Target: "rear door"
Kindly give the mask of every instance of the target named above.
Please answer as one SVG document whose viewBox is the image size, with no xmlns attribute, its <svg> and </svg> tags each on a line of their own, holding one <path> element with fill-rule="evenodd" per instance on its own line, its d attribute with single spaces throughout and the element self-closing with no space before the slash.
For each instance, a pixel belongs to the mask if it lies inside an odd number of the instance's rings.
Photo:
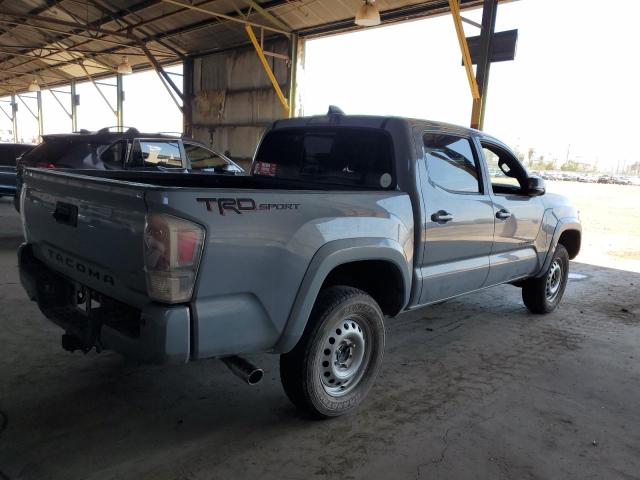
<svg viewBox="0 0 640 480">
<path fill-rule="evenodd" d="M 481 140 L 480 144 L 487 167 L 490 181 L 490 192 L 494 213 L 495 231 L 494 242 L 490 258 L 490 272 L 486 285 L 502 283 L 529 275 L 538 268 L 538 259 L 535 247 L 535 241 L 539 233 L 544 212 L 544 205 L 539 197 L 532 197 L 526 194 L 527 173 L 525 168 L 508 148 L 490 141 Z"/>
<path fill-rule="evenodd" d="M 453 134 L 424 132 L 421 139 L 425 157 L 419 163 L 421 189 L 424 200 L 426 223 L 423 232 L 423 258 L 420 270 L 422 282 L 421 304 L 430 303 L 481 288 L 484 284 L 488 274 L 494 227 L 492 203 L 481 173 L 480 161 L 471 138 Z"/>
</svg>

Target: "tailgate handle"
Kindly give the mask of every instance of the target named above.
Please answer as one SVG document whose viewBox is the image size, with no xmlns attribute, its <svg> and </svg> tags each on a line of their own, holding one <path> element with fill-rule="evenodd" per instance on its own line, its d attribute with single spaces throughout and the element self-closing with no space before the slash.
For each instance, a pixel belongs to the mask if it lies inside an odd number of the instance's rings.
<svg viewBox="0 0 640 480">
<path fill-rule="evenodd" d="M 53 214 L 53 218 L 59 223 L 69 225 L 75 227 L 77 226 L 78 209 L 76 205 L 69 204 L 62 202 L 57 202 L 55 210 Z"/>
</svg>

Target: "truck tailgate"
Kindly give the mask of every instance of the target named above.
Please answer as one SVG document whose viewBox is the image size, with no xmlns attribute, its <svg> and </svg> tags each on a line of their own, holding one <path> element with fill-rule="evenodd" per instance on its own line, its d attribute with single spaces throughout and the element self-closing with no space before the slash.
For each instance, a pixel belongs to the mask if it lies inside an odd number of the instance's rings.
<svg viewBox="0 0 640 480">
<path fill-rule="evenodd" d="M 143 186 L 131 183 L 127 183 L 69 173 L 28 170 L 25 174 L 25 185 L 22 212 L 28 242 L 32 244 L 35 256 L 55 270 L 92 289 L 134 306 L 140 307 L 149 302 L 146 291 L 143 255 L 143 239 L 146 209 Z"/>
</svg>

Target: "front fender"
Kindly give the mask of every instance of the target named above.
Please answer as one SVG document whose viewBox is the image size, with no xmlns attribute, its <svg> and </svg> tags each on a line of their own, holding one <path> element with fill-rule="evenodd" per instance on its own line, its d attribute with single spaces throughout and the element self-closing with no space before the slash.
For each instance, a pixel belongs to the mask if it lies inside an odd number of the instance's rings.
<svg viewBox="0 0 640 480">
<path fill-rule="evenodd" d="M 550 243 L 543 263 L 541 268 L 535 276 L 536 277 L 542 277 L 548 269 L 559 240 L 563 232 L 570 230 L 577 230 L 581 235 L 582 230 L 580 220 L 576 217 L 566 217 L 558 220 Z"/>
<path fill-rule="evenodd" d="M 293 349 L 302 335 L 307 324 L 312 309 L 323 283 L 333 269 L 341 265 L 357 261 L 374 260 L 388 261 L 396 266 L 402 274 L 404 297 L 403 308 L 408 304 L 411 287 L 411 278 L 412 260 L 406 258 L 404 251 L 399 243 L 393 240 L 381 238 L 361 238 L 336 240 L 328 243 L 321 247 L 314 255 L 305 274 L 282 334 L 274 348 L 275 353 L 285 353 Z"/>
</svg>

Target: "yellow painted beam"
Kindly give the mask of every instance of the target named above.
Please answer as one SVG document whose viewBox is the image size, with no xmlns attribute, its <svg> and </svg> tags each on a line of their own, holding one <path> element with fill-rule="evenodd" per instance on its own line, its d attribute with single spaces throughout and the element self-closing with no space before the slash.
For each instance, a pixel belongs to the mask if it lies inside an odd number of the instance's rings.
<svg viewBox="0 0 640 480">
<path fill-rule="evenodd" d="M 481 121 L 482 108 L 483 98 L 473 99 L 470 127 L 476 129 L 481 129 L 480 121 Z"/>
<path fill-rule="evenodd" d="M 459 43 L 467 76 L 473 99 L 475 100 L 480 99 L 480 95 L 477 83 L 474 75 L 470 53 L 464 32 L 461 18 L 459 5 L 457 0 L 449 0 L 449 3 Z"/>
<path fill-rule="evenodd" d="M 289 104 L 282 91 L 261 47 L 252 29 L 251 25 L 245 25 L 245 28 L 250 39 L 256 51 L 264 69 L 271 82 L 286 113 L 289 115 L 290 111 Z"/>
</svg>

